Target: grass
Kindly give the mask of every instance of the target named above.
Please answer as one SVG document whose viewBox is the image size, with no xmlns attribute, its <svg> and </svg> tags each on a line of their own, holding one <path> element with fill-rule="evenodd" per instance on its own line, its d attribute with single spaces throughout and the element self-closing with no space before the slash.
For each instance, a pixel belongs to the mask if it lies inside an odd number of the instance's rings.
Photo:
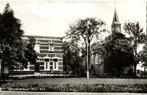
<svg viewBox="0 0 147 95">
<path fill-rule="evenodd" d="M 92 78 L 88 79 L 84 78 L 29 78 L 25 79 L 21 79 L 9 81 L 8 83 L 2 85 L 3 90 L 7 90 L 22 91 L 41 91 L 58 92 L 147 92 L 147 80 L 145 79 L 122 79 L 106 78 L 108 79 L 102 78 Z"/>
<path fill-rule="evenodd" d="M 37 84 L 35 83 L 40 84 L 97 84 L 95 83 L 100 84 L 147 84 L 147 79 L 130 79 L 114 78 L 88 78 L 90 79 L 84 78 L 28 78 L 26 79 L 19 79 L 10 81 L 9 83 L 18 83 L 33 84 Z"/>
</svg>

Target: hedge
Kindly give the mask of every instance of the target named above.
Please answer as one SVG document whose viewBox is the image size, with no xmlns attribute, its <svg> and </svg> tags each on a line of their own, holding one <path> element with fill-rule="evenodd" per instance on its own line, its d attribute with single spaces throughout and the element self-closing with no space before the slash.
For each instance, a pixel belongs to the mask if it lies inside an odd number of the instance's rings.
<svg viewBox="0 0 147 95">
<path fill-rule="evenodd" d="M 9 83 L 5 85 L 2 88 L 2 90 L 7 91 L 38 91 L 55 92 L 124 92 L 141 93 L 147 93 L 147 84 L 32 84 L 16 83 Z"/>
</svg>

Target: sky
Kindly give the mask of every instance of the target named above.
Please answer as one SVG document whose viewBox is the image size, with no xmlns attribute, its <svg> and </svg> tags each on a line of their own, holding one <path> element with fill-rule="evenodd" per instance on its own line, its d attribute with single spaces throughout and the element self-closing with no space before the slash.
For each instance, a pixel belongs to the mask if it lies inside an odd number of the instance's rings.
<svg viewBox="0 0 147 95">
<path fill-rule="evenodd" d="M 130 21 L 137 22 L 138 20 L 142 27 L 144 27 L 144 31 L 145 31 L 146 23 L 145 24 L 146 18 L 146 0 L 0 0 L 0 12 L 3 12 L 4 6 L 5 8 L 6 3 L 9 3 L 11 8 L 14 10 L 15 16 L 16 17 L 20 19 L 22 24 L 22 28 L 24 31 L 25 35 L 30 35 L 51 36 L 55 36 L 60 37 L 65 36 L 65 32 L 69 29 L 69 25 L 73 23 L 74 23 L 80 19 L 83 19 L 87 17 L 95 17 L 95 18 L 103 20 L 106 24 L 108 30 L 111 30 L 111 25 L 115 7 L 116 9 L 118 14 L 119 20 L 123 27 L 123 23 Z"/>
</svg>

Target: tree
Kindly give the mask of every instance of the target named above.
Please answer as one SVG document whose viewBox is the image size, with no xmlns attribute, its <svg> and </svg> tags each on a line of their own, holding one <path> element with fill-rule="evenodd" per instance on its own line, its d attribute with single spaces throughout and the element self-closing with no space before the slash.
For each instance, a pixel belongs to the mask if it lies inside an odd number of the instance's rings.
<svg viewBox="0 0 147 95">
<path fill-rule="evenodd" d="M 146 77 L 146 73 L 147 61 L 147 43 L 145 43 L 143 47 L 143 50 L 139 52 L 140 62 L 144 63 L 142 65 L 144 68 L 144 74 Z"/>
<path fill-rule="evenodd" d="M 14 13 L 12 9 L 11 10 L 9 4 L 7 4 L 5 8 L 3 13 L 1 14 L 0 15 L 0 49 L 1 53 L 0 51 L 1 63 L 1 76 L 3 77 L 5 76 L 4 72 L 5 68 L 9 69 L 7 71 L 11 70 L 18 66 L 21 63 L 23 63 L 23 65 L 27 64 L 25 57 L 23 55 L 23 47 L 22 38 L 21 38 L 23 35 L 23 30 L 21 28 L 21 24 L 19 19 L 14 16 Z"/>
<path fill-rule="evenodd" d="M 77 44 L 68 42 L 64 42 L 62 48 L 63 46 L 63 61 L 64 71 L 66 71 L 66 73 L 67 73 L 78 76 L 84 76 L 85 74 L 85 72 L 83 64 L 80 63 L 82 63 L 82 59 L 80 55 L 79 57 L 80 49 Z"/>
<path fill-rule="evenodd" d="M 35 44 L 36 40 L 32 37 L 29 37 L 29 40 L 27 44 L 26 42 L 25 56 L 27 59 L 29 63 L 30 61 L 30 64 L 34 64 L 34 70 L 35 72 L 39 72 L 40 68 L 38 63 L 37 62 L 38 55 L 34 49 Z"/>
<path fill-rule="evenodd" d="M 106 55 L 105 45 L 105 41 L 99 41 L 101 42 L 96 42 L 91 45 L 91 49 L 93 52 L 94 53 L 100 55 L 104 58 Z"/>
<path fill-rule="evenodd" d="M 124 70 L 125 68 L 135 64 L 135 61 L 133 53 L 132 48 L 129 41 L 128 40 L 125 36 L 124 34 L 117 32 L 114 33 L 108 37 L 106 43 L 105 41 L 105 46 L 106 56 L 104 58 L 104 68 L 106 73 L 109 73 L 115 76 L 119 77 L 119 75 L 124 74 Z M 133 75 L 133 70 L 132 72 L 131 67 L 127 72 L 132 75 Z"/>
<path fill-rule="evenodd" d="M 137 52 L 138 45 L 143 43 L 145 38 L 145 35 L 143 31 L 143 28 L 141 28 L 139 22 L 134 23 L 136 22 L 129 22 L 124 24 L 124 28 L 125 32 L 129 35 L 129 39 L 128 40 L 130 41 L 132 48 L 133 52 L 135 59 L 134 57 L 136 65 L 135 66 L 134 71 L 136 71 L 136 66 L 138 62 L 139 64 L 139 54 Z"/>
<path fill-rule="evenodd" d="M 77 42 L 78 43 L 80 41 L 84 41 L 84 43 L 86 50 L 87 54 L 86 52 L 87 56 L 87 79 L 89 76 L 89 72 L 90 56 L 91 56 L 90 53 L 90 47 L 91 43 L 95 38 L 99 38 L 99 34 L 103 31 L 104 31 L 104 27 L 102 27 L 106 24 L 104 22 L 100 20 L 96 20 L 95 18 L 88 18 L 84 19 L 80 19 L 77 23 L 70 25 L 70 29 L 67 33 L 67 36 L 73 40 L 73 42 Z"/>
</svg>

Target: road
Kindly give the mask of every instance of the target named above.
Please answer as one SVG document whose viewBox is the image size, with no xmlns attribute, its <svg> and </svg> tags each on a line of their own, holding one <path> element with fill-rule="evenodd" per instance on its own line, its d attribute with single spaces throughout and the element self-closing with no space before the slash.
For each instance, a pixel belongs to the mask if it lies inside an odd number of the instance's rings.
<svg viewBox="0 0 147 95">
<path fill-rule="evenodd" d="M 1 93 L 0 91 L 0 95 L 147 95 L 147 93 L 91 93 L 77 92 L 21 92 L 7 91 L 2 91 Z"/>
</svg>

